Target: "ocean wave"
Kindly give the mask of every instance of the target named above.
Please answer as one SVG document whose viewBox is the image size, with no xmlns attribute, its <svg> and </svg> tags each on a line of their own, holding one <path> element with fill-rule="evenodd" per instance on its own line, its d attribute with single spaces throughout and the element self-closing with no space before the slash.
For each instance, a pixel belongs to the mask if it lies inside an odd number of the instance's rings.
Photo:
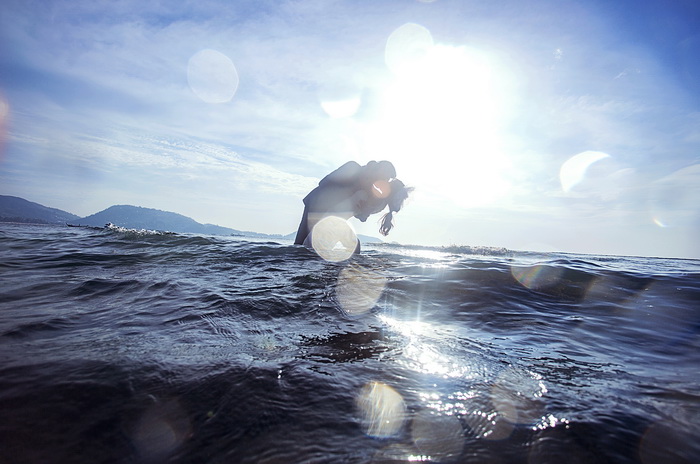
<svg viewBox="0 0 700 464">
<path fill-rule="evenodd" d="M 517 462 L 557 457 L 602 462 L 639 462 L 640 455 L 661 457 L 666 450 L 691 463 L 700 455 L 696 437 L 700 415 L 697 366 L 700 362 L 700 272 L 696 261 L 535 253 L 495 249 L 367 245 L 361 254 L 343 262 L 326 262 L 311 250 L 285 242 L 187 234 L 162 234 L 123 230 L 11 226 L 1 235 L 4 257 L 0 269 L 0 408 L 3 412 L 0 441 L 10 444 L 15 462 L 84 461 L 256 462 L 267 458 L 327 462 L 408 462 L 430 454 L 432 460 Z"/>
<path fill-rule="evenodd" d="M 495 256 L 512 256 L 514 252 L 505 248 L 501 247 L 469 246 L 464 245 L 430 246 L 406 244 L 401 244 L 389 242 L 373 243 L 370 246 L 382 249 L 390 249 L 413 250 L 431 251 L 443 253 L 448 253 L 470 255 Z"/>
</svg>

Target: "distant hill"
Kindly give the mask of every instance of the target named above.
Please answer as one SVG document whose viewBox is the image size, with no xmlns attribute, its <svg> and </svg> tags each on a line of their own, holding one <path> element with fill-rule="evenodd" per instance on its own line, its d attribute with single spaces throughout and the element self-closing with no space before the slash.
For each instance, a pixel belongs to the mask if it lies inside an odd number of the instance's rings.
<svg viewBox="0 0 700 464">
<path fill-rule="evenodd" d="M 254 232 L 237 230 L 210 224 L 201 224 L 188 217 L 176 213 L 147 208 L 125 205 L 115 205 L 95 214 L 72 221 L 71 225 L 103 226 L 108 223 L 131 229 L 145 229 L 184 233 L 194 233 L 216 235 L 234 235 L 257 238 L 265 238 L 273 240 L 294 240 L 296 233 L 286 235 L 266 234 Z M 383 243 L 380 239 L 368 236 L 357 235 L 362 243 Z"/>
<path fill-rule="evenodd" d="M 0 195 L 0 222 L 12 222 L 54 224 L 63 224 L 102 227 L 109 223 L 125 228 L 155 230 L 182 233 L 193 233 L 213 235 L 231 235 L 274 240 L 294 240 L 296 232 L 287 235 L 267 234 L 238 230 L 210 224 L 201 224 L 190 218 L 180 214 L 148 208 L 126 205 L 116 205 L 94 214 L 83 218 L 61 210 L 44 206 L 18 197 Z M 362 235 L 357 235 L 362 243 L 384 243 L 379 238 Z"/>
<path fill-rule="evenodd" d="M 361 234 L 357 234 L 357 236 L 361 243 L 365 244 L 366 242 L 367 244 L 374 243 L 385 243 L 384 241 L 378 238 Z"/>
<path fill-rule="evenodd" d="M 0 222 L 15 222 L 28 223 L 51 224 L 62 224 L 79 219 L 79 216 L 55 208 L 51 208 L 17 197 L 12 196 L 0 195 Z"/>
<path fill-rule="evenodd" d="M 240 235 L 258 237 L 273 237 L 280 238 L 280 236 L 273 236 L 251 232 L 246 232 L 210 224 L 201 224 L 190 218 L 180 214 L 149 208 L 126 205 L 116 205 L 89 216 L 71 221 L 71 225 L 102 226 L 108 223 L 131 229 L 143 229 L 185 233 L 193 233 L 217 235 Z"/>
</svg>

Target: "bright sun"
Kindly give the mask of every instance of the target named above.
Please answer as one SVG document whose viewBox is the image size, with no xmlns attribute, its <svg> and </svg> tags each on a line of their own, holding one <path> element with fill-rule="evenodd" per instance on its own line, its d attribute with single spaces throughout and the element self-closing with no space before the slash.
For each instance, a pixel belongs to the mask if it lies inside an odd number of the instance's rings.
<svg viewBox="0 0 700 464">
<path fill-rule="evenodd" d="M 366 140 L 368 151 L 376 157 L 394 160 L 401 178 L 417 186 L 435 200 L 461 207 L 485 206 L 492 203 L 508 191 L 509 185 L 504 176 L 507 165 L 501 145 L 500 127 L 507 93 L 498 88 L 498 80 L 489 57 L 473 49 L 434 44 L 428 30 L 416 24 L 406 24 L 394 32 L 387 42 L 386 61 L 395 78 L 385 90 L 379 118 L 368 129 Z"/>
</svg>

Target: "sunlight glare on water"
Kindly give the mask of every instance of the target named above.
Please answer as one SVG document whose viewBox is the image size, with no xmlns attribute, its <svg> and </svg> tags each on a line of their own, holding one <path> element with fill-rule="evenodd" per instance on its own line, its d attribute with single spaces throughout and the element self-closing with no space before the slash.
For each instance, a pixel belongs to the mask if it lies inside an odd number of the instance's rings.
<svg viewBox="0 0 700 464">
<path fill-rule="evenodd" d="M 447 378 L 471 378 L 474 374 L 470 365 L 463 359 L 457 359 L 441 352 L 438 344 L 430 341 L 430 336 L 438 336 L 436 328 L 429 324 L 421 321 L 404 321 L 380 314 L 379 319 L 390 327 L 397 331 L 407 338 L 407 344 L 404 349 L 405 362 L 412 370 L 427 374 L 437 375 Z"/>
<path fill-rule="evenodd" d="M 487 440 L 502 440 L 510 436 L 515 426 L 496 411 L 490 401 L 482 397 L 470 397 L 463 400 L 465 412 L 462 417 L 474 437 Z"/>
<path fill-rule="evenodd" d="M 393 443 L 377 451 L 373 457 L 371 462 L 374 464 L 392 464 L 412 462 L 429 462 L 429 457 L 420 455 L 418 450 L 414 447 L 408 444 L 400 443 Z"/>
<path fill-rule="evenodd" d="M 224 103 L 230 101 L 236 93 L 239 82 L 239 77 L 235 66 L 229 57 L 218 51 L 209 49 L 205 49 L 198 52 L 189 59 L 187 70 L 187 76 L 189 85 L 193 92 L 202 100 L 207 103 Z"/>
</svg>

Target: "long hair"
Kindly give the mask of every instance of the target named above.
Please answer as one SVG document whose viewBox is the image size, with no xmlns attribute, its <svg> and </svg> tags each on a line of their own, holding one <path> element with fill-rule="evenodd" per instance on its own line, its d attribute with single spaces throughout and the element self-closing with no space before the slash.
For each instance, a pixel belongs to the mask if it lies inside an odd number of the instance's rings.
<svg viewBox="0 0 700 464">
<path fill-rule="evenodd" d="M 389 207 L 389 212 L 382 216 L 379 231 L 383 236 L 387 236 L 392 228 L 394 227 L 393 220 L 393 213 L 398 212 L 403 206 L 403 204 L 411 191 L 415 190 L 411 187 L 406 187 L 403 182 L 397 179 L 392 179 L 389 183 L 391 193 L 387 199 L 387 203 Z"/>
</svg>

